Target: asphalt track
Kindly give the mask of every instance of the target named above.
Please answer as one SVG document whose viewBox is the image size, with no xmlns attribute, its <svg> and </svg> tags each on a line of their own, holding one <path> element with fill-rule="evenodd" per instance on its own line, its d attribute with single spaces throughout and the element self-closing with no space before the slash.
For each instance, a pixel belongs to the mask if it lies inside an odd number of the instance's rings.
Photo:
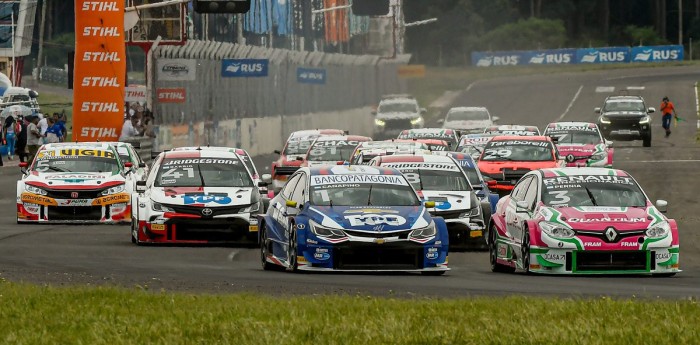
<svg viewBox="0 0 700 345">
<path fill-rule="evenodd" d="M 595 119 L 593 108 L 600 105 L 607 94 L 597 87 L 645 87 L 639 92 L 657 109 L 663 95 L 669 96 L 686 122 L 681 122 L 669 139 L 663 137 L 659 114 L 655 114 L 654 138 L 651 148 L 643 148 L 640 142 L 615 142 L 615 166 L 628 171 L 638 180 L 652 199 L 664 199 L 670 202 L 669 216 L 678 220 L 681 237 L 681 268 L 685 271 L 672 278 L 630 277 L 558 277 L 490 273 L 487 252 L 450 253 L 451 271 L 440 277 L 429 277 L 413 274 L 291 274 L 283 272 L 265 272 L 260 267 L 257 249 L 232 247 L 138 247 L 130 243 L 128 226 L 82 226 L 52 225 L 20 226 L 15 224 L 15 184 L 20 172 L 15 168 L 0 168 L 0 279 L 57 285 L 113 285 L 194 292 L 252 292 L 276 295 L 355 294 L 403 297 L 452 297 L 474 295 L 530 295 L 639 297 L 644 298 L 680 298 L 700 296 L 700 214 L 698 206 L 700 159 L 700 148 L 695 142 L 696 127 L 694 83 L 700 79 L 700 70 L 696 67 L 670 67 L 666 68 L 632 69 L 495 79 L 476 83 L 458 98 L 454 105 L 482 105 L 501 118 L 501 123 L 534 124 L 541 127 L 557 119 L 591 121 Z M 269 162 L 259 161 L 259 166 L 267 166 Z"/>
</svg>

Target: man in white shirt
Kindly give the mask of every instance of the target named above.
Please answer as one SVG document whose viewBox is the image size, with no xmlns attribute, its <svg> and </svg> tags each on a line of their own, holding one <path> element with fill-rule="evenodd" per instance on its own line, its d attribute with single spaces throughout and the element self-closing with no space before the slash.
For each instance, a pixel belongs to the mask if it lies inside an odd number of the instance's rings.
<svg viewBox="0 0 700 345">
<path fill-rule="evenodd" d="M 139 131 L 136 129 L 138 120 L 136 116 L 131 116 L 130 120 L 124 122 L 119 139 L 119 141 L 122 141 L 128 138 L 138 136 L 140 135 Z"/>
<path fill-rule="evenodd" d="M 37 125 L 39 128 L 40 133 L 43 139 L 42 138 L 42 143 L 46 143 L 46 132 L 48 129 L 48 122 L 47 117 L 43 116 L 39 116 L 40 120 Z"/>
</svg>

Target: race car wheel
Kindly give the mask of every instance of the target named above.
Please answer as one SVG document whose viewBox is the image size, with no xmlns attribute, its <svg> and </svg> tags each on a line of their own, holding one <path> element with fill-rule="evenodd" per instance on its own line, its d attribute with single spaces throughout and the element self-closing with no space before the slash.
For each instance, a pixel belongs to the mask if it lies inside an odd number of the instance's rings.
<svg viewBox="0 0 700 345">
<path fill-rule="evenodd" d="M 272 270 L 276 268 L 274 264 L 267 262 L 266 259 L 269 253 L 269 246 L 267 236 L 267 232 L 265 228 L 265 224 L 261 222 L 260 227 L 261 235 L 260 242 L 260 246 L 261 262 L 263 270 Z"/>
<path fill-rule="evenodd" d="M 513 267 L 500 264 L 497 261 L 497 249 L 498 251 L 496 240 L 496 229 L 494 225 L 491 225 L 489 232 L 489 251 L 490 263 L 492 272 L 507 273 L 513 273 L 516 269 Z"/>
<path fill-rule="evenodd" d="M 292 224 L 291 232 L 289 238 L 288 250 L 287 252 L 288 256 L 287 260 L 288 264 L 288 270 L 292 272 L 296 272 L 298 267 L 297 257 L 298 253 L 298 248 L 296 231 L 296 225 Z"/>
<path fill-rule="evenodd" d="M 529 231 L 525 228 L 525 233 L 523 238 L 521 250 L 523 268 L 526 274 L 530 274 L 530 240 Z"/>
</svg>

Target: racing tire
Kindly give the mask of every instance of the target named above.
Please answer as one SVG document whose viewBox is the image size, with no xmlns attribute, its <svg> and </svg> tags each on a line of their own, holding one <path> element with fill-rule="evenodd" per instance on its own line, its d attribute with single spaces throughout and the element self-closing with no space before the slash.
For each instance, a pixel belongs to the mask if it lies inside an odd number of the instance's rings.
<svg viewBox="0 0 700 345">
<path fill-rule="evenodd" d="M 674 273 L 661 273 L 651 275 L 654 277 L 664 278 L 668 278 L 672 277 L 676 275 L 675 271 Z"/>
<path fill-rule="evenodd" d="M 491 225 L 489 231 L 489 257 L 491 269 L 492 272 L 501 273 L 511 273 L 515 272 L 515 268 L 507 265 L 503 265 L 497 262 L 497 254 L 496 231 L 495 226 Z"/>
<path fill-rule="evenodd" d="M 521 251 L 523 268 L 525 274 L 531 274 L 530 267 L 530 238 L 529 231 L 526 227 L 521 247 Z"/>
<path fill-rule="evenodd" d="M 298 247 L 296 229 L 296 225 L 292 223 L 292 232 L 291 230 L 289 241 L 287 253 L 287 258 L 288 266 L 287 270 L 291 272 L 296 272 L 298 267 L 297 257 L 298 253 Z"/>
<path fill-rule="evenodd" d="M 644 137 L 643 138 L 643 147 L 651 147 L 651 135 L 648 136 Z"/>
<path fill-rule="evenodd" d="M 267 242 L 267 233 L 264 222 L 261 222 L 261 230 L 260 247 L 261 263 L 263 270 L 267 271 L 271 270 L 275 270 L 277 268 L 274 264 L 267 262 L 266 258 L 269 252 L 269 246 Z"/>
<path fill-rule="evenodd" d="M 135 232 L 135 230 L 138 227 L 134 225 L 137 224 L 136 220 L 132 218 L 131 225 L 130 234 L 131 232 L 131 242 L 134 244 L 138 243 L 137 242 L 137 235 L 138 237 L 137 230 Z"/>
<path fill-rule="evenodd" d="M 445 271 L 427 271 L 425 272 L 421 272 L 422 275 L 427 276 L 440 276 L 445 274 L 447 272 Z"/>
</svg>

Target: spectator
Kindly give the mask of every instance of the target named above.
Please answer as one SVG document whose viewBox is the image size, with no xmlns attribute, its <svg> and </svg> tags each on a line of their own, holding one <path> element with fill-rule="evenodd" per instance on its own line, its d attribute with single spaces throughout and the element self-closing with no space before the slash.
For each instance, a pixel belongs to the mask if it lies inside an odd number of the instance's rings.
<svg viewBox="0 0 700 345">
<path fill-rule="evenodd" d="M 41 137 L 44 138 L 46 137 L 46 132 L 48 128 L 48 116 L 44 116 L 40 114 L 39 115 L 39 120 L 37 125 L 40 132 Z M 42 138 L 41 143 L 45 143 L 46 141 L 47 140 L 43 139 Z"/>
<path fill-rule="evenodd" d="M 54 126 L 58 126 L 60 133 L 59 137 L 61 138 L 61 142 L 65 141 L 67 134 L 67 130 L 65 126 L 65 116 L 61 114 L 57 113 L 54 113 Z"/>
<path fill-rule="evenodd" d="M 14 117 L 10 114 L 6 119 L 3 125 L 2 132 L 3 130 L 3 137 L 5 140 L 5 145 L 7 145 L 8 151 L 8 159 L 11 160 L 13 159 L 16 141 L 16 121 Z"/>
<path fill-rule="evenodd" d="M 28 119 L 21 116 L 17 122 L 17 128 L 16 132 L 17 138 L 16 147 L 15 151 L 19 158 L 20 162 L 27 162 L 27 127 L 29 123 Z"/>
<path fill-rule="evenodd" d="M 48 121 L 49 126 L 46 132 L 46 142 L 49 143 L 57 143 L 63 141 L 61 126 L 52 118 L 51 117 Z"/>
<path fill-rule="evenodd" d="M 130 121 L 126 121 L 123 125 L 121 133 L 119 139 L 119 141 L 123 141 L 131 137 L 135 137 L 141 135 L 137 128 L 138 128 L 137 124 L 138 120 L 137 116 L 135 115 L 131 117 Z"/>
<path fill-rule="evenodd" d="M 28 162 L 33 162 L 35 156 L 39 148 L 42 144 L 42 139 L 43 137 L 38 126 L 39 121 L 38 117 L 33 115 L 27 128 L 28 129 L 27 138 L 27 147 L 29 156 L 28 158 Z"/>
</svg>

